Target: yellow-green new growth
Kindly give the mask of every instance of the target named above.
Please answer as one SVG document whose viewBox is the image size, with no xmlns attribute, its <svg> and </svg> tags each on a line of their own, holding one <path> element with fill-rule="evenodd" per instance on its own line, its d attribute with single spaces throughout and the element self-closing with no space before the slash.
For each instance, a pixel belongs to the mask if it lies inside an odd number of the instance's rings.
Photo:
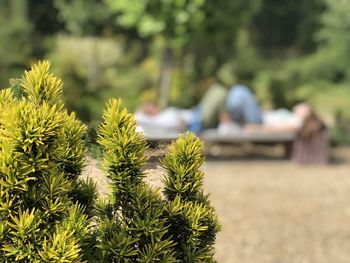
<svg viewBox="0 0 350 263">
<path fill-rule="evenodd" d="M 104 150 L 104 163 L 108 176 L 111 180 L 112 196 L 108 203 L 101 203 L 98 208 L 99 228 L 97 232 L 98 247 L 100 250 L 101 262 L 165 262 L 169 263 L 176 262 L 173 250 L 173 243 L 166 235 L 167 231 L 166 220 L 163 216 L 165 212 L 165 205 L 159 193 L 143 182 L 144 173 L 142 169 L 147 159 L 145 156 L 146 144 L 144 136 L 136 130 L 136 123 L 133 116 L 121 107 L 121 101 L 113 99 L 108 104 L 103 116 L 103 122 L 100 127 L 98 141 Z"/>
<path fill-rule="evenodd" d="M 128 113 L 126 109 L 121 107 L 121 101 L 118 99 L 111 99 L 109 102 L 103 116 L 103 122 L 99 128 L 98 142 L 103 148 L 105 152 L 104 159 L 104 165 L 109 172 L 108 176 L 112 179 L 119 178 L 123 172 L 126 172 L 125 176 L 133 180 L 140 181 L 142 175 L 141 171 L 141 167 L 146 163 L 147 159 L 144 154 L 147 148 L 145 139 L 143 135 L 136 131 L 136 122 L 132 114 Z"/>
<path fill-rule="evenodd" d="M 220 228 L 218 221 L 213 209 L 210 205 L 208 196 L 204 195 L 202 187 L 204 174 L 200 169 L 204 162 L 204 157 L 202 151 L 202 143 L 198 137 L 191 133 L 187 133 L 182 135 L 174 142 L 170 145 L 168 153 L 162 161 L 162 166 L 167 170 L 167 175 L 164 181 L 164 194 L 169 202 L 166 216 L 169 227 L 168 234 L 175 243 L 176 259 L 180 262 L 216 262 L 213 258 L 214 250 L 215 237 Z"/>
<path fill-rule="evenodd" d="M 84 252 L 89 251 L 92 243 L 86 240 L 90 237 L 85 210 L 92 207 L 96 191 L 95 185 L 90 182 L 79 179 L 86 154 L 83 138 L 86 131 L 86 126 L 76 119 L 75 114 L 68 114 L 61 100 L 62 86 L 61 80 L 49 72 L 50 63 L 44 61 L 35 65 L 22 76 L 21 84 L 6 90 L 0 91 L 0 236 L 0 262 L 31 262 L 35 263 L 52 262 L 61 262 L 74 263 L 83 262 Z"/>
<path fill-rule="evenodd" d="M 50 72 L 50 63 L 47 61 L 42 61 L 32 66 L 32 67 L 29 71 L 25 71 L 20 83 L 22 87 L 25 94 L 29 100 L 36 104 L 40 104 L 45 101 L 52 105 L 56 103 L 62 103 L 61 99 L 62 89 L 62 81 L 51 73 Z"/>
<path fill-rule="evenodd" d="M 185 201 L 197 201 L 201 192 L 201 188 L 203 184 L 203 179 L 204 175 L 200 168 L 204 163 L 204 157 L 202 153 L 202 143 L 198 137 L 192 133 L 187 133 L 182 135 L 174 142 L 170 145 L 168 153 L 161 162 L 162 166 L 167 170 L 168 174 L 164 181 L 165 185 L 164 192 L 169 200 L 174 200 L 177 195 L 180 195 Z"/>
</svg>

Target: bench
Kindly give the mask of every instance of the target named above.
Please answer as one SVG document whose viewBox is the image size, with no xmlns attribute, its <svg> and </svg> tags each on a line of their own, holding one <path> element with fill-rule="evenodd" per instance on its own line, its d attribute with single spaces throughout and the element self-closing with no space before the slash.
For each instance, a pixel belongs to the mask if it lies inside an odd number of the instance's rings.
<svg viewBox="0 0 350 263">
<path fill-rule="evenodd" d="M 219 132 L 217 129 L 209 129 L 202 132 L 200 136 L 203 140 L 203 141 L 216 143 L 217 142 L 227 143 L 232 142 L 236 142 L 240 143 L 242 142 L 265 143 L 283 143 L 292 142 L 296 137 L 296 133 L 288 132 L 273 132 L 275 133 L 267 132 L 256 132 L 258 131 L 250 132 L 245 132 L 241 130 L 224 133 Z"/>
<path fill-rule="evenodd" d="M 220 132 L 216 129 L 209 129 L 202 132 L 201 137 L 204 142 L 211 144 L 239 144 L 248 143 L 268 145 L 283 144 L 285 151 L 285 157 L 290 158 L 292 154 L 293 141 L 294 141 L 296 137 L 296 133 L 290 132 L 265 132 L 259 131 L 249 132 L 245 132 L 241 130 L 232 131 L 224 133 Z"/>
<path fill-rule="evenodd" d="M 311 141 L 305 141 L 297 136 L 297 132 L 271 132 L 261 131 L 247 132 L 240 129 L 231 130 L 226 132 L 222 132 L 217 129 L 207 129 L 200 134 L 200 138 L 207 144 L 211 145 L 220 144 L 239 144 L 248 143 L 270 145 L 283 144 L 285 149 L 285 157 L 291 158 L 298 163 L 305 164 L 327 164 L 329 157 L 329 137 L 326 131 L 319 135 L 318 137 Z M 180 134 L 176 131 L 168 129 L 163 129 L 152 127 L 144 127 L 143 131 L 147 140 L 151 142 L 169 142 L 178 138 Z"/>
<path fill-rule="evenodd" d="M 242 130 L 236 130 L 223 133 L 218 131 L 218 129 L 207 129 L 202 132 L 199 137 L 206 143 L 211 144 L 235 144 L 249 143 L 270 145 L 279 144 L 283 144 L 285 148 L 286 157 L 290 157 L 292 149 L 292 144 L 296 137 L 296 133 L 290 132 L 260 132 L 256 131 L 252 132 L 245 132 Z M 162 129 L 151 127 L 143 127 L 143 131 L 147 140 L 151 142 L 168 142 L 177 139 L 179 136 L 181 134 L 173 130 L 167 129 Z"/>
</svg>

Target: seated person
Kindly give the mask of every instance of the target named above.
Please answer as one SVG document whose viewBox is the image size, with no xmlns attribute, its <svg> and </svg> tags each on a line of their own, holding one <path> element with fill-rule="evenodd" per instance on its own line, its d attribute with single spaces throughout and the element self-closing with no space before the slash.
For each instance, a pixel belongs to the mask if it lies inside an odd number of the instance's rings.
<svg viewBox="0 0 350 263">
<path fill-rule="evenodd" d="M 329 139 L 327 129 L 325 125 L 322 121 L 311 108 L 304 117 L 301 127 L 298 131 L 298 135 L 296 139 L 293 144 L 292 159 L 296 162 L 300 164 L 327 164 L 329 160 Z"/>
</svg>

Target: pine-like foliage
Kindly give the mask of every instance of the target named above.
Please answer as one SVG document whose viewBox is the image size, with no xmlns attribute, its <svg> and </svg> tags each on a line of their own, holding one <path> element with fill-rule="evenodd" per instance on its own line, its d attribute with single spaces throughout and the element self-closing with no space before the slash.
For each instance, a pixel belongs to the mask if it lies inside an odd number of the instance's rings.
<svg viewBox="0 0 350 263">
<path fill-rule="evenodd" d="M 173 248 L 173 243 L 170 239 L 165 237 L 168 230 L 164 216 L 165 204 L 161 198 L 160 193 L 152 189 L 142 181 L 144 175 L 141 169 L 147 160 L 145 156 L 146 144 L 144 137 L 136 131 L 136 123 L 133 116 L 121 107 L 121 100 L 111 100 L 103 116 L 103 122 L 100 128 L 98 141 L 104 149 L 104 165 L 112 182 L 112 195 L 109 202 L 101 202 L 97 205 L 98 223 L 97 237 L 100 257 L 100 262 L 175 262 Z"/>
<path fill-rule="evenodd" d="M 92 207 L 93 200 L 96 195 L 96 186 L 90 181 L 82 181 L 78 179 L 85 160 L 85 147 L 82 140 L 87 128 L 72 114 L 68 114 L 61 99 L 62 87 L 61 81 L 49 72 L 50 64 L 45 61 L 33 66 L 30 71 L 26 71 L 20 82 L 14 82 L 11 89 L 1 90 L 0 95 L 0 242 L 0 262 L 84 262 L 84 249 L 89 250 L 91 236 L 88 227 L 88 217 L 85 213 L 85 209 Z"/>
<path fill-rule="evenodd" d="M 167 176 L 164 181 L 164 194 L 169 203 L 167 209 L 167 221 L 169 228 L 167 235 L 175 242 L 176 258 L 180 262 L 216 262 L 213 258 L 216 234 L 220 228 L 214 209 L 211 207 L 207 196 L 203 194 L 203 172 L 199 169 L 204 162 L 204 158 L 202 154 L 202 143 L 193 133 L 188 133 L 183 135 L 176 141 L 171 144 L 168 153 L 161 162 L 163 167 L 167 170 Z"/>
<path fill-rule="evenodd" d="M 147 161 L 145 154 L 147 147 L 145 139 L 141 133 L 137 132 L 134 117 L 121 106 L 120 100 L 110 100 L 104 113 L 98 136 L 98 142 L 103 148 L 103 164 L 112 183 L 110 199 L 94 202 L 97 193 L 95 184 L 88 180 L 84 181 L 79 179 L 86 155 L 83 139 L 87 128 L 72 114 L 68 114 L 61 99 L 62 82 L 49 71 L 50 64 L 44 61 L 39 63 L 26 72 L 20 81 L 12 80 L 10 89 L 0 90 L 0 262 L 46 262 L 67 263 L 90 262 L 98 263 L 129 262 L 213 262 L 213 247 L 219 226 L 214 211 L 202 189 L 203 177 L 200 167 L 204 162 L 201 141 L 194 135 L 189 133 L 182 136 L 170 146 L 168 155 L 162 160 L 162 165 L 167 171 L 163 196 L 144 182 L 143 167 Z"/>
<path fill-rule="evenodd" d="M 203 173 L 199 170 L 204 161 L 202 154 L 202 144 L 196 136 L 190 133 L 182 136 L 170 146 L 168 154 L 162 162 L 163 167 L 169 172 L 165 182 L 164 198 L 144 183 L 142 168 L 146 161 L 145 155 L 146 145 L 143 135 L 136 131 L 136 124 L 132 115 L 122 108 L 120 100 L 111 100 L 103 117 L 103 122 L 100 128 L 98 141 L 104 149 L 104 165 L 112 184 L 112 195 L 109 201 L 99 203 L 96 207 L 98 217 L 96 234 L 100 257 L 100 262 L 215 262 L 213 258 L 213 247 L 219 226 L 215 213 L 202 189 L 203 179 Z"/>
</svg>

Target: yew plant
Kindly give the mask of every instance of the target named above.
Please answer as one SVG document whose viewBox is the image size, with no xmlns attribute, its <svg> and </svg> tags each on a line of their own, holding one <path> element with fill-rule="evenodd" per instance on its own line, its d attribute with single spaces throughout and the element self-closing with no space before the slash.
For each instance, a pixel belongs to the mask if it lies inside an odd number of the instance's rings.
<svg viewBox="0 0 350 263">
<path fill-rule="evenodd" d="M 104 166 L 111 181 L 111 195 L 108 201 L 99 203 L 96 208 L 98 217 L 97 244 L 99 251 L 99 262 L 176 262 L 173 249 L 174 244 L 166 234 L 168 230 L 164 213 L 166 206 L 159 193 L 143 182 L 144 175 L 143 166 L 148 160 L 145 156 L 146 144 L 144 136 L 136 130 L 136 123 L 133 116 L 121 107 L 121 101 L 113 99 L 108 104 L 103 116 L 103 122 L 100 127 L 98 140 L 104 151 Z"/>
<path fill-rule="evenodd" d="M 99 262 L 216 262 L 213 258 L 215 237 L 220 228 L 215 214 L 209 202 L 208 197 L 203 194 L 202 186 L 203 182 L 203 173 L 199 168 L 204 162 L 201 141 L 194 135 L 189 133 L 182 136 L 170 146 L 168 155 L 161 162 L 167 172 L 163 197 L 158 191 L 153 189 L 143 181 L 144 176 L 143 167 L 147 161 L 145 157 L 146 143 L 144 137 L 136 129 L 136 123 L 133 116 L 121 107 L 121 100 L 111 100 L 107 106 L 103 116 L 103 122 L 100 127 L 98 141 L 104 150 L 104 167 L 112 183 L 112 194 L 108 200 L 99 202 L 96 208 L 97 217 L 96 244 L 98 248 Z"/>
<path fill-rule="evenodd" d="M 0 91 L 0 245 L 0 262 L 83 262 L 87 257 L 92 236 L 90 235 L 88 210 L 92 208 L 94 199 L 96 195 L 96 187 L 90 180 L 84 181 L 79 179 L 85 159 L 86 154 L 83 138 L 87 128 L 73 114 L 67 112 L 62 101 L 62 81 L 49 72 L 50 64 L 45 60 L 33 66 L 30 70 L 25 72 L 21 80 L 12 84 L 12 88 Z"/>
<path fill-rule="evenodd" d="M 11 87 L 0 92 L 0 262 L 69 263 L 89 262 L 98 263 L 131 262 L 165 263 L 180 262 L 214 262 L 214 243 L 219 226 L 215 212 L 202 188 L 204 175 L 200 168 L 204 162 L 201 141 L 193 134 L 187 133 L 171 144 L 168 152 L 161 162 L 166 174 L 163 193 L 144 182 L 147 144 L 142 133 L 138 132 L 134 117 L 123 108 L 119 99 L 112 99 L 107 105 L 99 131 L 97 140 L 102 148 L 103 164 L 111 184 L 111 192 L 109 198 L 96 200 L 97 196 L 96 185 L 90 180 L 81 180 L 81 175 L 87 153 L 84 141 L 87 127 L 77 119 L 74 113 L 68 113 L 62 100 L 62 81 L 49 72 L 50 64 L 45 60 L 33 66 L 20 80 L 11 82 Z"/>
<path fill-rule="evenodd" d="M 168 150 L 168 154 L 164 157 L 161 163 L 167 172 L 167 175 L 164 180 L 164 188 L 163 192 L 168 203 L 166 214 L 168 228 L 167 235 L 175 243 L 175 253 L 176 257 L 179 262 L 215 262 L 214 257 L 214 246 L 216 237 L 216 233 L 221 229 L 214 209 L 210 204 L 208 196 L 203 193 L 203 180 L 204 174 L 200 169 L 205 161 L 202 151 L 202 142 L 193 133 L 187 133 L 179 137 L 179 139 L 171 144 Z"/>
</svg>

